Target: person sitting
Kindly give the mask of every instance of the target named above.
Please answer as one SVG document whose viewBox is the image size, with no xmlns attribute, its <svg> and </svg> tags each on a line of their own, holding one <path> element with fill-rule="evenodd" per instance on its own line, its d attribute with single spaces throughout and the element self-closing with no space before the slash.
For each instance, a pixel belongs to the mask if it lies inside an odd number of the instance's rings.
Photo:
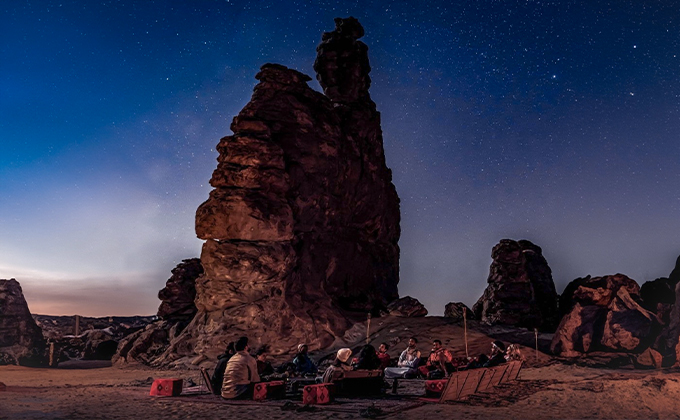
<svg viewBox="0 0 680 420">
<path fill-rule="evenodd" d="M 505 345 L 499 340 L 495 340 L 492 344 L 491 353 L 490 357 L 485 354 L 479 355 L 476 359 L 469 363 L 466 369 L 474 369 L 482 367 L 493 367 L 506 362 L 505 355 Z"/>
<path fill-rule="evenodd" d="M 435 339 L 433 342 L 433 346 L 425 366 L 421 366 L 419 370 L 427 379 L 442 378 L 449 375 L 454 369 L 452 364 L 453 358 L 452 353 L 443 347 L 441 340 Z"/>
<path fill-rule="evenodd" d="M 256 359 L 258 375 L 261 377 L 273 375 L 275 372 L 273 367 L 271 363 L 267 359 L 268 350 L 269 350 L 267 345 L 263 345 L 256 353 L 255 357 Z"/>
<path fill-rule="evenodd" d="M 241 337 L 236 343 L 234 347 L 236 351 L 227 364 L 221 389 L 221 396 L 226 399 L 247 399 L 252 397 L 253 389 L 253 383 L 260 381 L 257 368 L 257 362 L 248 352 L 249 349 L 247 337 Z"/>
<path fill-rule="evenodd" d="M 417 368 L 420 361 L 421 353 L 416 347 L 417 345 L 417 340 L 415 337 L 411 337 L 408 342 L 408 346 L 401 354 L 398 360 L 397 367 L 389 367 L 385 369 L 385 379 L 410 378 L 417 376 Z"/>
<path fill-rule="evenodd" d="M 227 364 L 230 359 L 236 352 L 234 348 L 235 342 L 229 342 L 226 348 L 224 353 L 218 356 L 218 361 L 216 365 L 215 369 L 211 378 L 211 384 L 214 395 L 220 395 L 225 371 Z"/>
<path fill-rule="evenodd" d="M 322 383 L 332 383 L 341 376 L 342 372 L 351 370 L 352 368 L 348 361 L 350 358 L 352 353 L 351 349 L 347 348 L 341 348 L 337 353 L 335 358 L 331 365 L 327 368 L 322 377 Z"/>
<path fill-rule="evenodd" d="M 514 344 L 511 344 L 507 346 L 505 357 L 506 361 L 522 361 L 525 359 L 524 358 L 518 345 Z"/>
<path fill-rule="evenodd" d="M 378 349 L 377 356 L 381 362 L 380 369 L 383 370 L 389 366 L 391 362 L 391 358 L 387 352 L 389 348 L 388 344 L 384 343 L 381 343 Z"/>
<path fill-rule="evenodd" d="M 506 362 L 505 356 L 506 348 L 503 342 L 499 340 L 492 341 L 492 348 L 489 360 L 482 366 L 487 367 L 492 367 Z"/>
<path fill-rule="evenodd" d="M 293 364 L 295 369 L 295 373 L 301 376 L 313 375 L 318 372 L 318 368 L 310 358 L 308 355 L 308 348 L 306 344 L 300 344 L 298 347 L 298 352 L 293 360 Z"/>
<path fill-rule="evenodd" d="M 372 345 L 366 344 L 361 350 L 359 354 L 357 364 L 353 367 L 358 370 L 376 370 L 381 368 L 381 362 L 375 349 Z"/>
</svg>

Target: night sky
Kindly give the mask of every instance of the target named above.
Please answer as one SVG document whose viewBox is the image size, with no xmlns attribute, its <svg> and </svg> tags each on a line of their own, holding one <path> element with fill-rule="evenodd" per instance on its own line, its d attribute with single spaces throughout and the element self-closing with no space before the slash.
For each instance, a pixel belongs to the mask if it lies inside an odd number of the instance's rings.
<svg viewBox="0 0 680 420">
<path fill-rule="evenodd" d="M 194 234 L 194 211 L 208 196 L 218 140 L 228 134 L 231 120 L 249 100 L 260 65 L 272 61 L 314 76 L 312 67 L 322 32 L 333 30 L 335 17 L 355 16 L 364 25 L 372 70 L 371 95 L 382 115 L 385 152 L 401 202 L 402 225 L 400 294 L 417 297 L 434 314 L 442 314 L 446 303 L 460 300 L 471 306 L 485 289 L 492 247 L 502 238 L 527 239 L 542 247 L 559 292 L 575 277 L 624 273 L 640 283 L 670 274 L 680 249 L 680 5 L 671 1 L 361 1 L 138 1 L 5 1 L 0 4 L 0 278 L 16 278 L 22 286 L 32 312 L 54 314 L 123 315 L 156 313 L 159 302 L 156 296 L 178 261 L 199 256 L 201 243 Z"/>
</svg>

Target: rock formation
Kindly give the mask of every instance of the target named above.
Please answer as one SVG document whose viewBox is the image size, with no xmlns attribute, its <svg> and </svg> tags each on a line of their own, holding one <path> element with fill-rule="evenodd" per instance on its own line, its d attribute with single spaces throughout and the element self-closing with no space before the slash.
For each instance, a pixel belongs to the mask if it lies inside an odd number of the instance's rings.
<svg viewBox="0 0 680 420">
<path fill-rule="evenodd" d="M 44 363 L 44 356 L 45 342 L 41 330 L 37 325 L 31 315 L 20 285 L 15 279 L 6 280 L 0 279 L 0 365 L 8 364 L 37 365 Z"/>
<path fill-rule="evenodd" d="M 391 315 L 399 317 L 425 317 L 428 313 L 427 309 L 416 299 L 410 296 L 406 296 L 392 302 L 386 308 L 387 312 Z"/>
<path fill-rule="evenodd" d="M 635 281 L 622 274 L 617 274 L 612 276 L 579 278 L 570 283 L 565 290 L 560 301 L 564 309 L 569 308 L 568 312 L 563 318 L 555 333 L 551 346 L 553 353 L 561 356 L 572 357 L 594 352 L 620 352 L 640 354 L 652 345 L 660 330 L 660 324 L 655 314 L 641 307 L 639 287 Z"/>
<path fill-rule="evenodd" d="M 159 292 L 158 296 L 161 301 L 157 314 L 159 320 L 149 324 L 119 341 L 116 353 L 112 358 L 113 364 L 138 363 L 153 365 L 160 365 L 167 361 L 163 356 L 173 340 L 177 338 L 182 331 L 193 318 L 197 311 L 194 301 L 196 294 L 196 281 L 204 272 L 199 258 L 193 258 L 184 260 L 173 269 L 171 278 L 167 280 L 165 287 Z M 107 347 L 103 347 L 96 354 L 106 353 Z"/>
<path fill-rule="evenodd" d="M 518 241 L 503 239 L 492 250 L 492 262 L 488 279 L 488 286 L 481 297 L 472 308 L 476 318 L 487 324 L 500 324 L 539 329 L 543 331 L 553 331 L 558 322 L 557 297 L 551 270 L 542 254 L 541 248 L 526 240 Z"/>
<path fill-rule="evenodd" d="M 192 319 L 197 311 L 194 301 L 196 294 L 196 279 L 200 277 L 204 271 L 199 258 L 193 258 L 184 260 L 173 269 L 171 278 L 167 280 L 166 285 L 158 294 L 158 298 L 162 301 L 157 313 L 158 317 L 164 320 L 177 321 L 188 321 Z"/>
<path fill-rule="evenodd" d="M 476 319 L 474 312 L 463 303 L 461 302 L 450 302 L 445 306 L 444 317 L 451 318 L 458 321 L 458 320 L 462 321 L 464 318 L 464 312 L 466 312 L 465 317 L 469 320 Z"/>
<path fill-rule="evenodd" d="M 308 87 L 309 76 L 277 64 L 265 64 L 256 76 L 258 82 L 250 101 L 234 119 L 231 128 L 234 134 L 220 139 L 218 163 L 210 181 L 214 189 L 196 212 L 196 234 L 204 243 L 201 259 L 205 272 L 196 282 L 197 315 L 159 360 L 167 362 L 200 355 L 193 362 L 214 358 L 223 351 L 227 341 L 242 335 L 250 336 L 252 347 L 271 343 L 273 355 L 290 352 L 301 342 L 307 343 L 311 350 L 327 347 L 347 330 L 355 318 L 365 321 L 367 313 L 377 314 L 398 297 L 399 225 L 399 200 L 385 161 L 379 115 L 368 91 L 370 84 L 367 48 L 359 39 L 364 30 L 355 18 L 335 19 L 336 30 L 323 34 L 314 68 L 325 95 Z"/>
</svg>

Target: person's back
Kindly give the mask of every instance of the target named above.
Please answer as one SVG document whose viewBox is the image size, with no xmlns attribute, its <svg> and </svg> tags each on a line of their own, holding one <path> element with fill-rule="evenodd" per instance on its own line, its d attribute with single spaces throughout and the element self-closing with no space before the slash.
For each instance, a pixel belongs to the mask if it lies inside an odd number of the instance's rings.
<svg viewBox="0 0 680 420">
<path fill-rule="evenodd" d="M 293 360 L 293 363 L 295 367 L 296 373 L 303 375 L 310 374 L 316 374 L 318 370 L 316 366 L 313 362 L 309 357 L 307 353 L 307 346 L 303 344 L 298 347 L 298 352 L 296 356 Z"/>
<path fill-rule="evenodd" d="M 227 399 L 244 398 L 252 391 L 251 383 L 260 381 L 257 369 L 257 364 L 255 359 L 247 353 L 247 339 L 245 339 L 245 344 L 239 345 L 241 343 L 236 343 L 236 354 L 231 358 L 227 364 L 221 389 L 221 396 Z"/>
<path fill-rule="evenodd" d="M 378 356 L 375 349 L 372 345 L 368 344 L 363 347 L 359 355 L 358 362 L 355 369 L 362 370 L 375 370 L 381 368 L 381 361 Z"/>
</svg>

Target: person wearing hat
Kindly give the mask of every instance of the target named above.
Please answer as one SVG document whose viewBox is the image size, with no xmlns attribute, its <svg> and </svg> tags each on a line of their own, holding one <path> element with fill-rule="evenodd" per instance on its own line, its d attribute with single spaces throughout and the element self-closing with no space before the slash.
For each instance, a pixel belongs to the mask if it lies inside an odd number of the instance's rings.
<svg viewBox="0 0 680 420">
<path fill-rule="evenodd" d="M 326 369 L 322 378 L 322 383 L 331 383 L 335 380 L 342 376 L 342 372 L 352 370 L 351 366 L 348 362 L 352 354 L 351 349 L 347 348 L 341 348 L 337 353 L 335 359 L 331 365 Z"/>
<path fill-rule="evenodd" d="M 317 367 L 308 355 L 308 348 L 306 344 L 299 344 L 298 347 L 298 352 L 293 360 L 293 364 L 295 368 L 296 373 L 302 376 L 304 376 L 312 374 L 316 374 L 318 370 Z"/>
<path fill-rule="evenodd" d="M 221 396 L 226 399 L 247 399 L 252 397 L 253 389 L 253 384 L 260 381 L 257 368 L 257 361 L 248 352 L 249 349 L 247 337 L 241 337 L 235 344 L 236 353 L 232 356 L 227 364 L 222 387 Z"/>
</svg>

